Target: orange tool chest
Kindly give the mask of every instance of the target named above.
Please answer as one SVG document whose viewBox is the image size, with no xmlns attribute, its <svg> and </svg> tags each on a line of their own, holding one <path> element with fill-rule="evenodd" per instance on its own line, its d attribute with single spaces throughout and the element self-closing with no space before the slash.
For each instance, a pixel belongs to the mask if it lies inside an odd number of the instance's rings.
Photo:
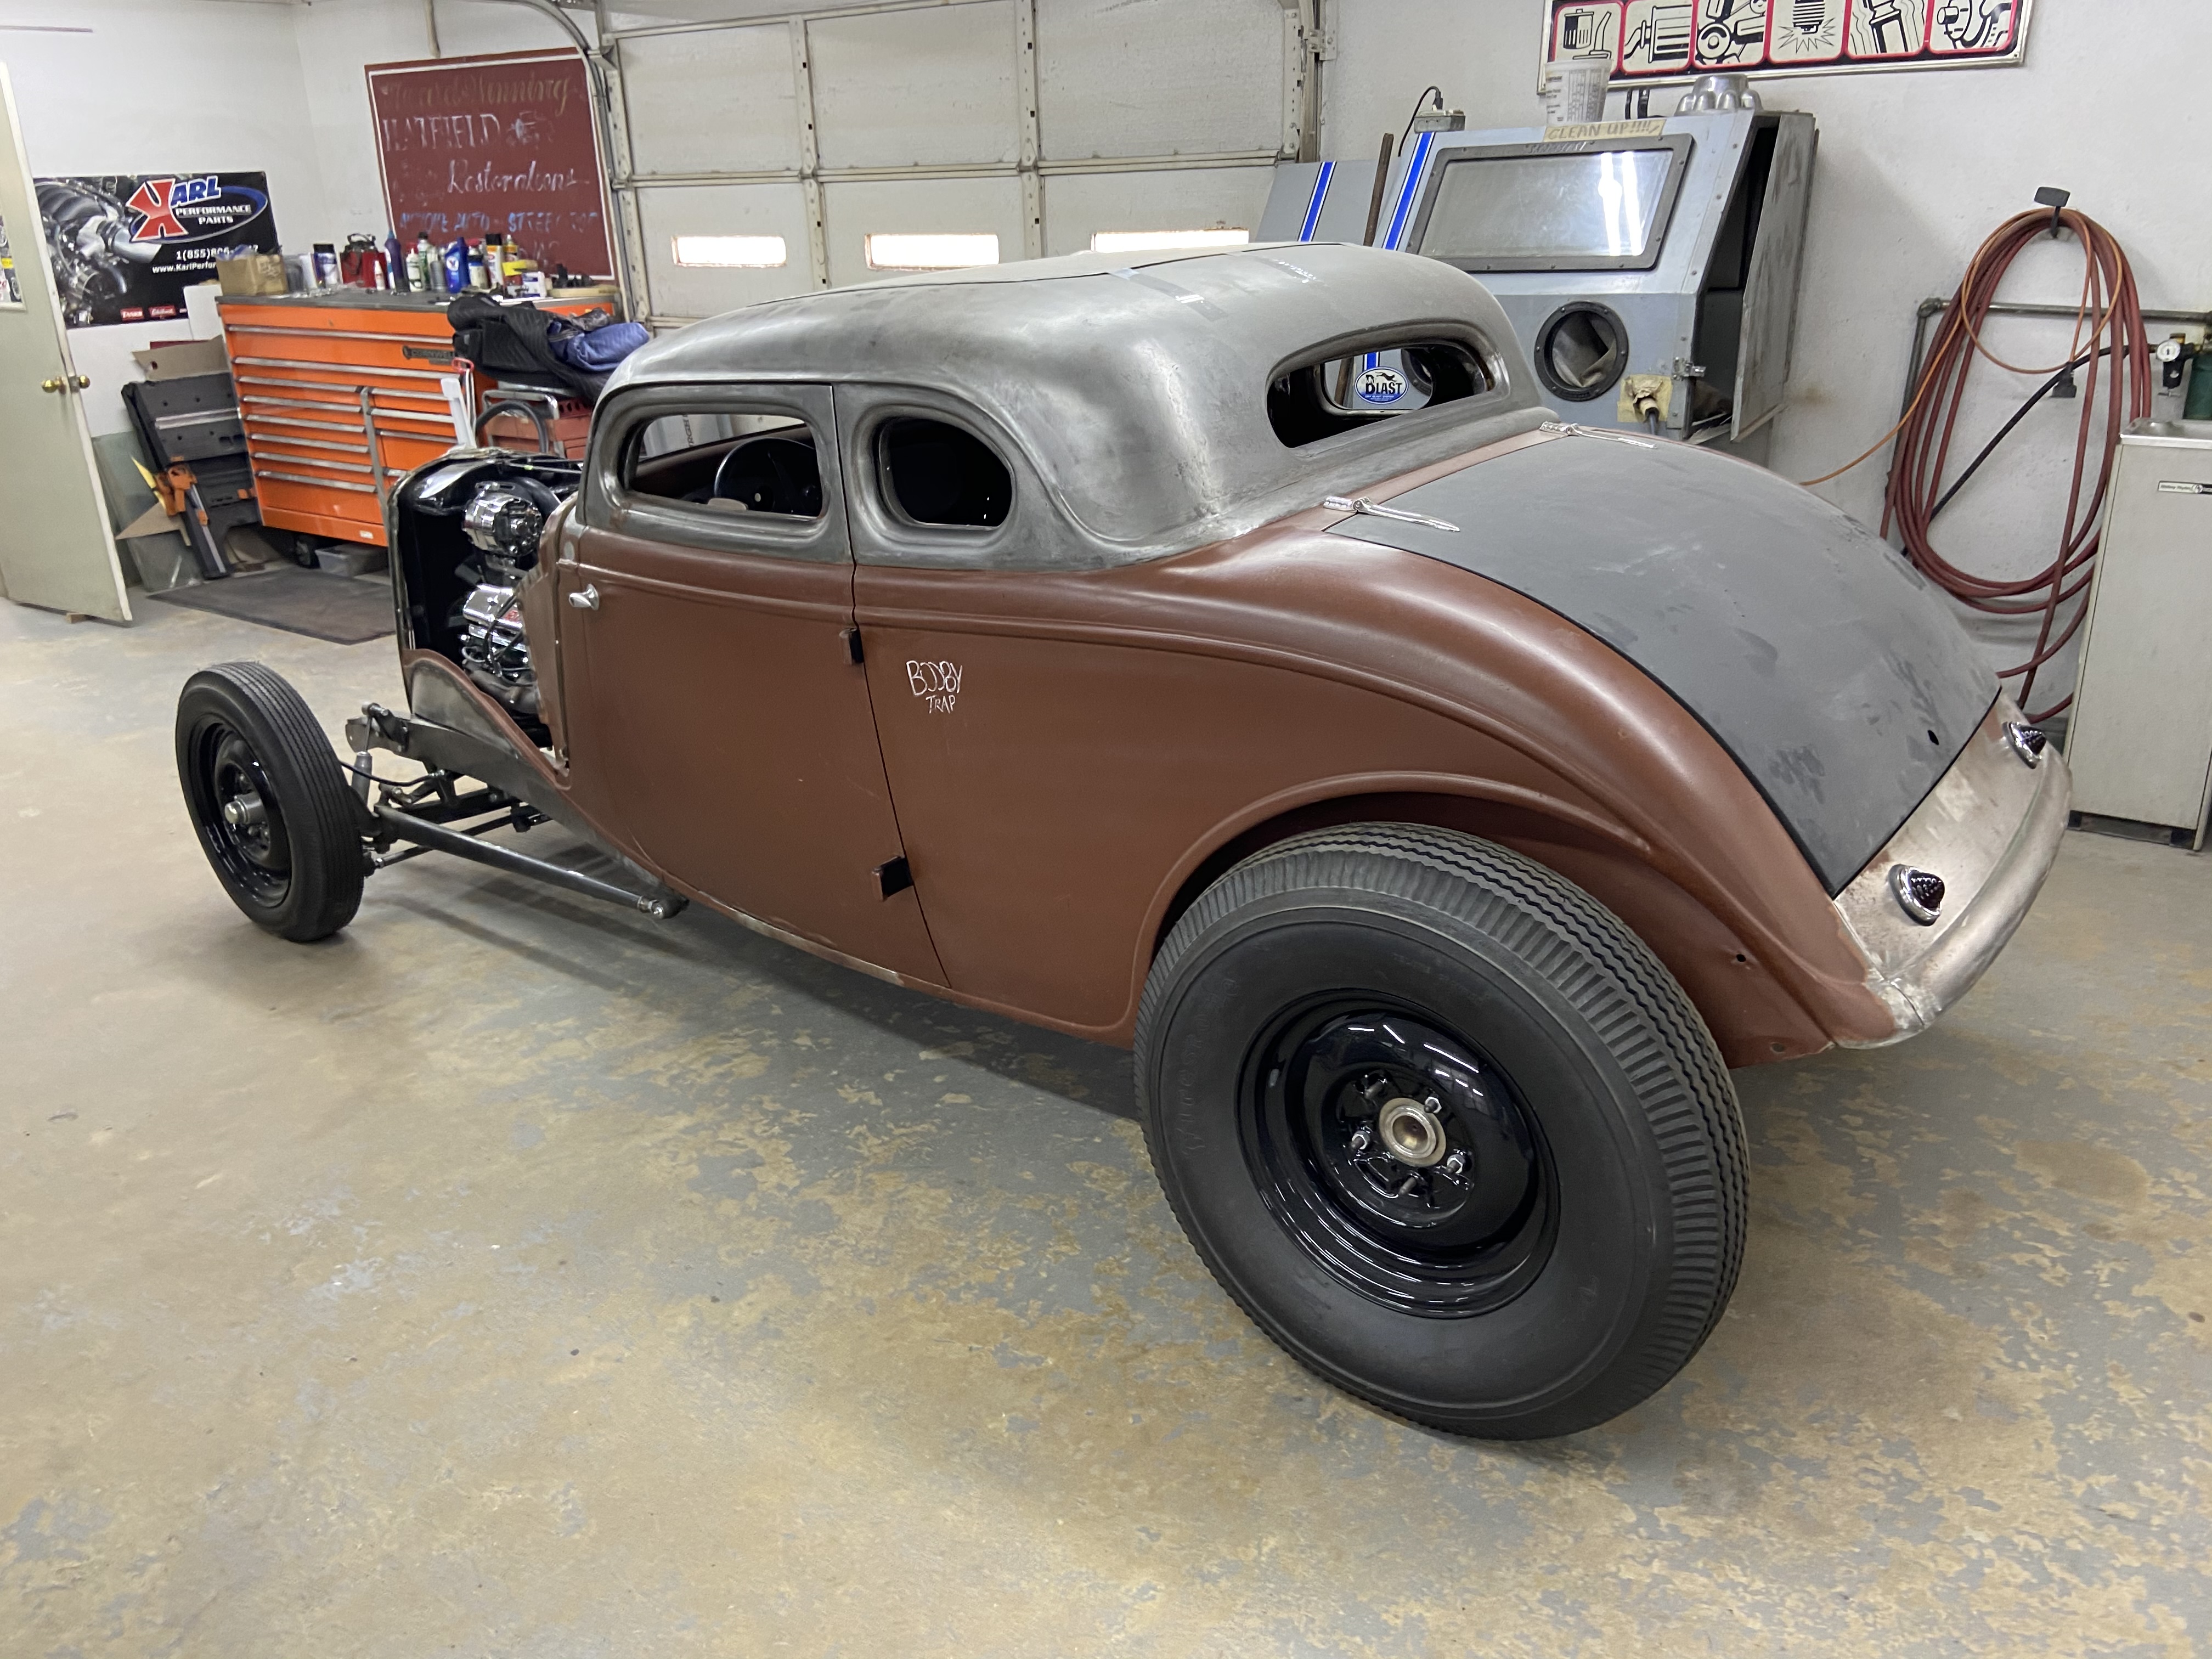
<svg viewBox="0 0 2212 1659">
<path fill-rule="evenodd" d="M 401 475 L 453 447 L 474 420 L 479 389 L 492 382 L 454 361 L 444 296 L 346 289 L 313 295 L 226 295 L 218 301 L 263 522 L 271 526 L 343 541 L 384 544 L 386 495 Z M 600 299 L 537 301 L 540 309 L 573 316 L 606 304 Z"/>
</svg>

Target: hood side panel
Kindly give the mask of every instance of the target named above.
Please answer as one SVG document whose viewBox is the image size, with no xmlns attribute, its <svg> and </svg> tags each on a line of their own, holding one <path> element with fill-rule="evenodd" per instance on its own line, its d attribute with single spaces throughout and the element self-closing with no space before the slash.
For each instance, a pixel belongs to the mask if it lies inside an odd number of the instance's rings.
<svg viewBox="0 0 2212 1659">
<path fill-rule="evenodd" d="M 1575 437 L 1506 453 L 1390 498 L 1390 505 L 1461 526 L 1457 533 L 1369 516 L 1346 519 L 1333 532 L 1446 562 L 1520 592 L 1606 641 L 1661 684 L 1714 733 L 1771 803 L 1832 895 L 1845 886 L 1937 783 L 1996 696 L 1995 679 L 1941 599 L 1911 568 L 1854 519 L 1764 470 L 1680 444 L 1641 447 Z"/>
</svg>

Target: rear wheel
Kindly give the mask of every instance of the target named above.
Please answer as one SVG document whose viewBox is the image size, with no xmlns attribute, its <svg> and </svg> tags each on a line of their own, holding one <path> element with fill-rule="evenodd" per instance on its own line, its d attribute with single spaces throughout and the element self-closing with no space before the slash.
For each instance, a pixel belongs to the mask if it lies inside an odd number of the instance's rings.
<svg viewBox="0 0 2212 1659">
<path fill-rule="evenodd" d="M 1401 1415 L 1454 1431 L 1512 1438 L 1562 1435 L 1600 1423 L 1650 1396 L 1688 1361 L 1724 1308 L 1740 1263 L 1745 1224 L 1744 1153 L 1733 1089 L 1708 1032 L 1673 978 L 1621 923 L 1577 888 L 1507 849 L 1438 829 L 1374 824 L 1327 830 L 1283 843 L 1232 869 L 1180 920 L 1154 964 L 1139 1018 L 1138 1077 L 1146 1138 L 1164 1188 L 1203 1261 L 1262 1329 L 1318 1374 Z"/>
<path fill-rule="evenodd" d="M 267 930 L 300 943 L 322 939 L 343 928 L 357 911 L 365 875 L 358 802 L 349 790 L 331 746 L 305 701 L 285 679 L 258 663 L 233 663 L 193 674 L 179 697 L 175 736 L 179 780 L 196 834 L 223 889 L 247 917 Z"/>
</svg>

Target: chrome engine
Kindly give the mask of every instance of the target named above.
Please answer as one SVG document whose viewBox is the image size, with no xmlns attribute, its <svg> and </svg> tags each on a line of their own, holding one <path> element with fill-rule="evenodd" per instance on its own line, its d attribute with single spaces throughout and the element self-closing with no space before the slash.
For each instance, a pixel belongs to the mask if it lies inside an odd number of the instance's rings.
<svg viewBox="0 0 2212 1659">
<path fill-rule="evenodd" d="M 519 714 L 533 718 L 538 711 L 538 695 L 516 590 L 523 577 L 535 565 L 545 520 L 558 503 L 553 492 L 532 478 L 520 477 L 484 483 L 471 493 L 461 514 L 464 533 L 477 553 L 459 568 L 463 580 L 471 585 L 459 609 L 462 665 L 477 684 Z"/>
</svg>

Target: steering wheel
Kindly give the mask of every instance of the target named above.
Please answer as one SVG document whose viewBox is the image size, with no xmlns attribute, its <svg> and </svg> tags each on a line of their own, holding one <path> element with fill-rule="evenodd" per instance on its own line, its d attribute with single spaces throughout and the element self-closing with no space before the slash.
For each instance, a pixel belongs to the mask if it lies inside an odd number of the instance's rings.
<svg viewBox="0 0 2212 1659">
<path fill-rule="evenodd" d="M 817 459 L 811 442 L 771 436 L 754 439 L 733 447 L 717 465 L 709 499 L 735 501 L 750 511 L 817 518 L 822 511 L 822 490 Z"/>
</svg>

